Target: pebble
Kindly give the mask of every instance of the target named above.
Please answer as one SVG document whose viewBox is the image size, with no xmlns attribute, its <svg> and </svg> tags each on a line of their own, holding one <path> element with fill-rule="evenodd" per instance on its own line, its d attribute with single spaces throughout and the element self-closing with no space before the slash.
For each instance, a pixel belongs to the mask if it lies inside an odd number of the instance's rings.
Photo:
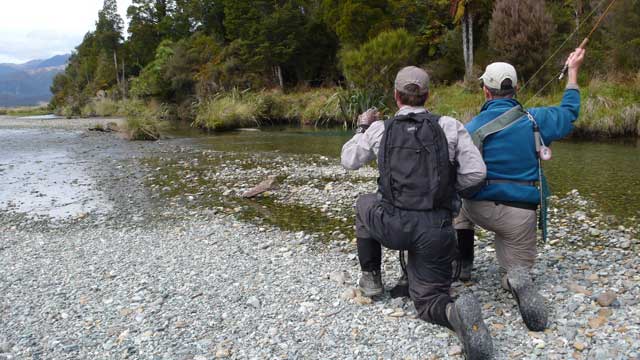
<svg viewBox="0 0 640 360">
<path fill-rule="evenodd" d="M 249 297 L 246 303 L 252 307 L 257 309 L 260 308 L 261 304 L 259 300 L 256 296 L 252 296 L 250 297 Z"/>
<path fill-rule="evenodd" d="M 345 272 L 343 271 L 335 271 L 337 272 L 333 272 L 329 275 L 329 279 L 339 284 L 340 285 L 344 285 L 347 281 L 347 276 Z"/>
<path fill-rule="evenodd" d="M 368 305 L 372 303 L 372 299 L 368 297 L 358 296 L 354 298 L 355 303 L 356 303 L 360 305 Z"/>
<path fill-rule="evenodd" d="M 598 295 L 597 294 L 596 300 L 599 305 L 604 307 L 608 307 L 609 306 L 617 300 L 617 294 L 611 291 L 607 291 Z"/>
<path fill-rule="evenodd" d="M 462 355 L 462 349 L 460 346 L 457 345 L 451 346 L 448 351 L 448 355 L 451 356 L 452 356 Z"/>
<path fill-rule="evenodd" d="M 344 300 L 349 300 L 357 297 L 358 293 L 357 295 L 356 289 L 352 288 L 347 288 L 349 289 L 344 290 L 340 297 Z"/>
</svg>

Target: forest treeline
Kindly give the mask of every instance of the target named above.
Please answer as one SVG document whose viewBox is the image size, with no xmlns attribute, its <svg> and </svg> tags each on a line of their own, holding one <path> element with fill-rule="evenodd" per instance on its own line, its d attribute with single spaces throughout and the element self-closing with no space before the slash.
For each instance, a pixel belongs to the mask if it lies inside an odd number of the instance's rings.
<svg viewBox="0 0 640 360">
<path fill-rule="evenodd" d="M 79 114 L 96 98 L 153 100 L 174 105 L 178 116 L 193 120 L 207 115 L 205 109 L 217 97 L 232 95 L 229 101 L 237 100 L 246 93 L 277 89 L 284 95 L 319 88 L 342 89 L 349 92 L 335 106 L 344 109 L 346 100 L 364 106 L 384 100 L 396 71 L 407 64 L 417 64 L 429 70 L 435 83 L 444 84 L 477 77 L 487 63 L 497 60 L 512 62 L 517 68 L 523 83 L 532 80 L 526 87 L 538 88 L 558 72 L 566 55 L 582 41 L 610 0 L 230 0 L 135 0 L 127 10 L 128 29 L 117 12 L 116 0 L 105 0 L 94 31 L 88 32 L 73 54 L 66 70 L 53 80 L 51 106 L 70 114 Z M 613 78 L 638 84 L 640 65 L 640 0 L 618 0 L 589 43 L 584 78 Z M 573 32 L 577 33 L 536 77 L 531 76 Z M 323 106 L 332 101 L 331 94 L 325 94 Z"/>
</svg>

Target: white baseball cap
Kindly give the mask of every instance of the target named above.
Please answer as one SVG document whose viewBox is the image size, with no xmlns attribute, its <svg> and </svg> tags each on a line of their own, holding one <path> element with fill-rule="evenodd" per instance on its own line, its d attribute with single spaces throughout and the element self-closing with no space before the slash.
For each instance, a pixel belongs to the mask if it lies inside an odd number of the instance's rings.
<svg viewBox="0 0 640 360">
<path fill-rule="evenodd" d="M 496 62 L 487 66 L 483 75 L 478 80 L 482 80 L 485 86 L 492 89 L 500 90 L 502 86 L 502 82 L 507 79 L 511 80 L 513 88 L 516 88 L 517 84 L 517 74 L 515 68 L 511 65 L 507 63 L 503 62 Z"/>
</svg>

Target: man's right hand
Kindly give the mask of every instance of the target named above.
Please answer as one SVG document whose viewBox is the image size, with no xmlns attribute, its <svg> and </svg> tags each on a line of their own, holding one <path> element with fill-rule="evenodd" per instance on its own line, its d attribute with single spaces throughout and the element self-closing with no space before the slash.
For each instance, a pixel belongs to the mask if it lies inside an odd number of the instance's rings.
<svg viewBox="0 0 640 360">
<path fill-rule="evenodd" d="M 581 48 L 577 48 L 575 51 L 570 54 L 566 62 L 568 69 L 568 80 L 569 84 L 577 84 L 578 71 L 584 60 L 585 50 Z"/>
<path fill-rule="evenodd" d="M 371 108 L 366 111 L 358 116 L 357 126 L 364 126 L 368 127 L 369 126 L 374 122 L 380 119 L 380 112 L 375 108 Z"/>
<path fill-rule="evenodd" d="M 585 53 L 585 49 L 577 48 L 575 51 L 570 54 L 566 62 L 570 70 L 573 69 L 578 70 L 582 64 L 584 59 Z"/>
</svg>

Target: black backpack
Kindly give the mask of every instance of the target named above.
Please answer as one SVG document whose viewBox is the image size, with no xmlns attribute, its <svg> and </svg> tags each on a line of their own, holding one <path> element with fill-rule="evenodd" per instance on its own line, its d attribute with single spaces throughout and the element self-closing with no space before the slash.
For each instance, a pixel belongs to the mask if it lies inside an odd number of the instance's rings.
<svg viewBox="0 0 640 360">
<path fill-rule="evenodd" d="M 384 125 L 385 129 L 381 142 L 378 155 L 378 165 L 380 175 L 378 179 L 378 190 L 384 200 L 398 208 L 409 210 L 452 209 L 455 195 L 456 165 L 450 162 L 447 141 L 445 134 L 438 121 L 441 116 L 429 113 L 411 113 L 385 121 Z"/>
</svg>

